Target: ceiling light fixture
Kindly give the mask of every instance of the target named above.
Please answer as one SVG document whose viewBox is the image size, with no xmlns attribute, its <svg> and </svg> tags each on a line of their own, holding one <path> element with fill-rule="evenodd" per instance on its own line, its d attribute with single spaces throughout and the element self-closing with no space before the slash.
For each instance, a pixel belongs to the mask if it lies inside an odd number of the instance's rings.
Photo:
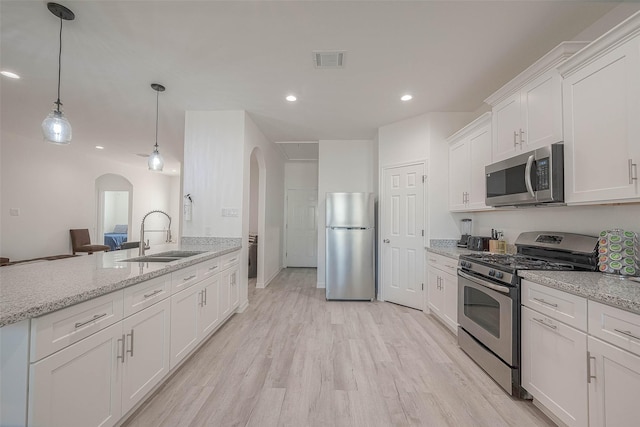
<svg viewBox="0 0 640 427">
<path fill-rule="evenodd" d="M 99 150 L 103 150 L 104 148 L 104 146 L 103 146 L 98 145 L 94 147 Z"/>
<path fill-rule="evenodd" d="M 297 97 L 293 95 L 288 95 L 285 99 L 290 102 L 295 102 L 297 99 Z"/>
<path fill-rule="evenodd" d="M 409 94 L 406 94 L 401 97 L 402 102 L 403 101 L 408 101 L 412 99 L 413 97 L 413 96 Z"/>
<path fill-rule="evenodd" d="M 47 7 L 51 13 L 60 18 L 59 46 L 58 65 L 58 74 L 57 99 L 52 110 L 42 123 L 43 136 L 46 141 L 56 144 L 68 144 L 71 142 L 72 134 L 71 126 L 61 109 L 62 104 L 60 100 L 61 55 L 62 45 L 62 24 L 63 20 L 74 20 L 75 16 L 73 12 L 67 8 L 59 4 L 50 2 Z"/>
<path fill-rule="evenodd" d="M 148 159 L 148 166 L 149 170 L 156 171 L 162 171 L 163 169 L 164 163 L 163 159 L 158 150 L 158 113 L 159 97 L 159 93 L 165 91 L 165 88 L 162 84 L 154 83 L 150 85 L 156 92 L 157 97 L 156 104 L 156 134 L 154 150 L 151 154 Z"/>
<path fill-rule="evenodd" d="M 0 70 L 0 74 L 6 77 L 13 79 L 20 79 L 20 76 L 17 74 L 7 70 L 2 70 L 1 72 Z"/>
</svg>

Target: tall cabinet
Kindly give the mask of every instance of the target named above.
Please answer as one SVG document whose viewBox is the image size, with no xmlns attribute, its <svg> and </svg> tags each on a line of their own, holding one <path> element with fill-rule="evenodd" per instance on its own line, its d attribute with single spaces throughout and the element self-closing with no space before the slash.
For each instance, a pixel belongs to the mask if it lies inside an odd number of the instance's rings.
<svg viewBox="0 0 640 427">
<path fill-rule="evenodd" d="M 571 204 L 603 203 L 614 201 L 637 201 L 640 197 L 640 188 L 638 182 L 638 164 L 640 160 L 640 145 L 638 141 L 640 128 L 640 14 L 624 22 L 594 42 L 560 66 L 559 70 L 563 77 L 565 152 L 565 201 Z"/>
<path fill-rule="evenodd" d="M 491 113 L 487 112 L 465 127 L 448 138 L 449 145 L 449 211 L 470 211 L 488 209 L 485 204 L 486 184 L 484 167 L 492 162 L 491 147 L 491 137 L 492 133 L 491 122 Z"/>
</svg>

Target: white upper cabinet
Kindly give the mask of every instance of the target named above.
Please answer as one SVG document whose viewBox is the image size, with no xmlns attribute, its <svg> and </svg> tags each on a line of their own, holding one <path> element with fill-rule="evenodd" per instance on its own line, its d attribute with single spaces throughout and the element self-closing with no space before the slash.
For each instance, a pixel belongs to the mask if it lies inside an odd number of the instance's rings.
<svg viewBox="0 0 640 427">
<path fill-rule="evenodd" d="M 491 163 L 491 113 L 486 113 L 447 139 L 450 143 L 449 152 L 449 210 L 454 211 L 471 211 L 489 209 L 485 204 L 486 190 L 486 182 L 484 169 L 486 165 Z"/>
<path fill-rule="evenodd" d="M 580 49 L 586 46 L 586 42 L 563 42 L 484 101 L 492 106 L 493 117 L 492 122 L 492 162 L 506 159 L 522 152 L 530 151 L 563 140 L 562 99 L 562 80 L 556 67 Z"/>
<path fill-rule="evenodd" d="M 565 199 L 568 204 L 582 204 L 605 203 L 615 201 L 637 201 L 640 196 L 638 181 L 638 163 L 640 159 L 640 70 L 640 14 L 624 22 L 600 38 L 562 65 L 559 70 L 563 77 L 565 152 Z"/>
</svg>

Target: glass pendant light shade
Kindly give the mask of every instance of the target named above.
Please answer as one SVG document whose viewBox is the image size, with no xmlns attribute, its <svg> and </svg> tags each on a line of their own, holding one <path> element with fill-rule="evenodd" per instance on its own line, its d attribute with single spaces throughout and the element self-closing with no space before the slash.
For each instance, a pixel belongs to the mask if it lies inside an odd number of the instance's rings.
<svg viewBox="0 0 640 427">
<path fill-rule="evenodd" d="M 62 110 L 59 110 L 55 104 L 53 110 L 48 115 L 42 123 L 42 128 L 44 140 L 48 142 L 61 145 L 65 145 L 70 143 L 72 138 L 72 129 L 70 123 L 65 116 Z"/>
<path fill-rule="evenodd" d="M 75 19 L 74 13 L 66 7 L 56 3 L 48 2 L 47 7 L 51 13 L 60 19 L 58 63 L 57 99 L 52 110 L 42 123 L 42 128 L 44 140 L 51 143 L 63 145 L 70 144 L 72 137 L 72 130 L 69 122 L 61 109 L 60 94 L 61 66 L 62 40 L 62 31 L 63 21 L 70 21 Z"/>
<path fill-rule="evenodd" d="M 158 150 L 157 145 L 156 147 L 148 159 L 148 166 L 149 170 L 156 171 L 162 171 L 163 169 L 164 163 L 163 159 Z"/>
</svg>

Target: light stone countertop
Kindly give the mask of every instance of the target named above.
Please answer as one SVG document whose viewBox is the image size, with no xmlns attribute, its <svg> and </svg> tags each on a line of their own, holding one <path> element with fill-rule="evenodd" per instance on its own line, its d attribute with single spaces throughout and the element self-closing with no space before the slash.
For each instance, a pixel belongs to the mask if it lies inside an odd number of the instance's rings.
<svg viewBox="0 0 640 427">
<path fill-rule="evenodd" d="M 146 255 L 172 250 L 203 251 L 207 252 L 195 256 L 165 263 L 119 262 L 121 260 L 138 256 L 138 248 L 111 252 L 99 252 L 93 254 L 51 261 L 28 262 L 11 266 L 0 267 L 0 327 L 49 313 L 162 275 L 241 249 L 240 239 L 231 239 L 228 241 L 203 245 L 185 245 L 171 244 L 154 246 Z"/>
<path fill-rule="evenodd" d="M 622 279 L 616 276 L 612 276 L 597 272 L 581 272 L 567 271 L 563 272 L 553 271 L 518 271 L 519 276 L 530 281 L 573 294 L 595 301 L 638 314 L 640 314 L 640 282 L 628 279 Z"/>
<path fill-rule="evenodd" d="M 445 256 L 453 259 L 458 260 L 460 255 L 465 255 L 474 253 L 478 253 L 478 251 L 474 251 L 464 248 L 459 248 L 455 246 L 439 246 L 433 247 L 426 247 L 427 252 L 429 252 Z"/>
</svg>

